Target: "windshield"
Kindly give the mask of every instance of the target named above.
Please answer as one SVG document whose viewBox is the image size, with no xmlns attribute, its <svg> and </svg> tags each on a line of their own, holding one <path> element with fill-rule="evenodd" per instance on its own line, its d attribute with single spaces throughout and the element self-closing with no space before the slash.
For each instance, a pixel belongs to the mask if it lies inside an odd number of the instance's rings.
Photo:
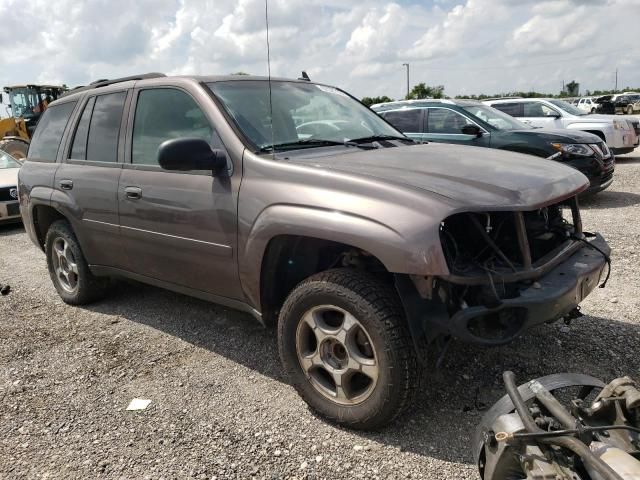
<svg viewBox="0 0 640 480">
<path fill-rule="evenodd" d="M 0 169 L 19 168 L 20 168 L 21 164 L 6 153 L 1 151 L 0 152 Z"/>
<path fill-rule="evenodd" d="M 566 112 L 570 114 L 580 116 L 584 116 L 585 112 L 566 102 L 561 100 L 547 100 L 552 104 L 560 108 Z"/>
<path fill-rule="evenodd" d="M 273 120 L 270 115 L 269 94 L 269 82 L 261 80 L 245 80 L 208 83 L 208 87 L 223 104 L 226 110 L 246 137 L 260 150 L 288 148 L 320 146 L 331 142 L 342 143 L 349 140 L 380 136 L 405 137 L 367 108 L 338 89 L 309 83 L 278 81 L 271 81 L 271 97 L 273 108 Z"/>
<path fill-rule="evenodd" d="M 532 127 L 523 123 L 508 115 L 492 107 L 480 105 L 474 105 L 472 106 L 467 106 L 463 107 L 465 111 L 469 112 L 472 115 L 487 123 L 499 130 L 509 130 L 530 129 Z"/>
</svg>

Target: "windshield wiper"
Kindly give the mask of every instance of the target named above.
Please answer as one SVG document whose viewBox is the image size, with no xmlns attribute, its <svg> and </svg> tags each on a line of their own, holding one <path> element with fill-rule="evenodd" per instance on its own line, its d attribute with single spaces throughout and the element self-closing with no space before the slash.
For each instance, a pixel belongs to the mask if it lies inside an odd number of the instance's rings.
<svg viewBox="0 0 640 480">
<path fill-rule="evenodd" d="M 364 149 L 373 148 L 359 145 L 357 141 L 347 140 L 343 141 L 314 138 L 309 138 L 296 141 L 279 143 L 280 144 L 268 145 L 260 148 L 260 152 L 270 152 L 274 150 L 301 147 L 310 147 L 333 146 L 352 146 Z"/>
<path fill-rule="evenodd" d="M 397 140 L 404 141 L 412 143 L 416 143 L 411 138 L 405 137 L 389 135 L 372 135 L 372 136 L 350 139 L 344 143 L 359 144 L 364 143 L 368 143 L 381 140 Z"/>
</svg>

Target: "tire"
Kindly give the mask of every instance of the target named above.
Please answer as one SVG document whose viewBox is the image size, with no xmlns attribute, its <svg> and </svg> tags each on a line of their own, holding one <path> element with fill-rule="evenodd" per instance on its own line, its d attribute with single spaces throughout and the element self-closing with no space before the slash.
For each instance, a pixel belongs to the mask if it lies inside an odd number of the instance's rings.
<svg viewBox="0 0 640 480">
<path fill-rule="evenodd" d="M 596 109 L 595 108 L 591 108 L 591 112 L 589 113 L 594 114 L 596 113 Z"/>
<path fill-rule="evenodd" d="M 51 224 L 45 239 L 45 250 L 50 277 L 58 293 L 64 302 L 73 305 L 81 305 L 90 303 L 104 297 L 109 280 L 105 278 L 100 278 L 93 275 L 90 270 L 74 233 L 66 220 L 58 220 Z"/>
<path fill-rule="evenodd" d="M 24 142 L 17 140 L 10 139 L 12 140 L 0 140 L 0 150 L 7 152 L 9 154 L 15 158 L 20 160 L 26 158 L 28 149 L 28 145 Z"/>
<path fill-rule="evenodd" d="M 288 296 L 279 315 L 278 339 L 281 361 L 292 385 L 311 408 L 327 419 L 354 429 L 377 429 L 392 421 L 411 405 L 421 377 L 420 367 L 401 304 L 392 286 L 382 283 L 366 272 L 350 269 L 335 269 L 313 275 L 298 285 Z M 337 387 L 336 376 L 340 377 L 341 388 Z"/>
</svg>

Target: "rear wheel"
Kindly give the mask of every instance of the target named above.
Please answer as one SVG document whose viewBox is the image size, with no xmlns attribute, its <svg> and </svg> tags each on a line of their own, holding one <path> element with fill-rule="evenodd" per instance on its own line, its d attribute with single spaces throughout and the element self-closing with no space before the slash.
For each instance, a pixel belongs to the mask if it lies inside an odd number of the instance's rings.
<svg viewBox="0 0 640 480">
<path fill-rule="evenodd" d="M 633 112 L 633 107 L 632 105 L 628 105 L 626 111 L 627 114 L 631 115 Z"/>
<path fill-rule="evenodd" d="M 596 113 L 596 108 L 591 108 L 591 112 L 589 112 L 593 114 Z"/>
<path fill-rule="evenodd" d="M 86 304 L 101 298 L 104 294 L 108 283 L 108 279 L 96 277 L 91 273 L 74 233 L 66 220 L 58 220 L 52 224 L 47 233 L 45 243 L 45 249 L 49 274 L 60 297 L 67 303 L 74 305 Z"/>
<path fill-rule="evenodd" d="M 9 139 L 11 140 L 0 140 L 0 150 L 6 152 L 12 156 L 17 159 L 22 159 L 26 158 L 28 149 L 28 145 L 24 142 L 17 140 Z"/>
<path fill-rule="evenodd" d="M 411 404 L 412 397 L 417 388 L 420 376 L 418 363 L 401 306 L 392 286 L 384 284 L 365 272 L 348 269 L 336 269 L 314 275 L 298 285 L 288 297 L 280 314 L 278 332 L 280 356 L 291 382 L 303 399 L 316 411 L 333 421 L 354 428 L 371 429 L 381 427 L 392 420 Z"/>
</svg>

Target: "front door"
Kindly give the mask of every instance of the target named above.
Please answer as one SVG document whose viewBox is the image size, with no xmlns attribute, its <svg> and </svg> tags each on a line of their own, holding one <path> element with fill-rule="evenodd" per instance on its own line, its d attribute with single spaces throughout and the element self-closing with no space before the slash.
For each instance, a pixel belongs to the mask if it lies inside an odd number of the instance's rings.
<svg viewBox="0 0 640 480">
<path fill-rule="evenodd" d="M 529 124 L 535 127 L 548 128 L 563 128 L 561 120 L 561 113 L 557 110 L 549 106 L 539 102 L 523 102 L 523 111 L 521 120 L 525 123 Z"/>
<path fill-rule="evenodd" d="M 121 232 L 129 261 L 128 271 L 171 284 L 231 298 L 243 298 L 238 277 L 236 252 L 237 214 L 237 183 L 232 183 L 229 175 L 213 176 L 211 171 L 176 172 L 163 170 L 157 163 L 157 151 L 160 144 L 169 139 L 195 137 L 206 139 L 216 148 L 224 149 L 212 123 L 192 96 L 184 90 L 171 87 L 141 89 L 135 91 L 129 147 L 118 190 Z"/>
<path fill-rule="evenodd" d="M 425 140 L 434 142 L 463 144 L 463 145 L 487 147 L 490 143 L 490 135 L 482 129 L 481 136 L 465 134 L 461 131 L 465 125 L 477 125 L 465 116 L 449 108 L 443 107 L 428 107 L 425 120 Z"/>
</svg>

